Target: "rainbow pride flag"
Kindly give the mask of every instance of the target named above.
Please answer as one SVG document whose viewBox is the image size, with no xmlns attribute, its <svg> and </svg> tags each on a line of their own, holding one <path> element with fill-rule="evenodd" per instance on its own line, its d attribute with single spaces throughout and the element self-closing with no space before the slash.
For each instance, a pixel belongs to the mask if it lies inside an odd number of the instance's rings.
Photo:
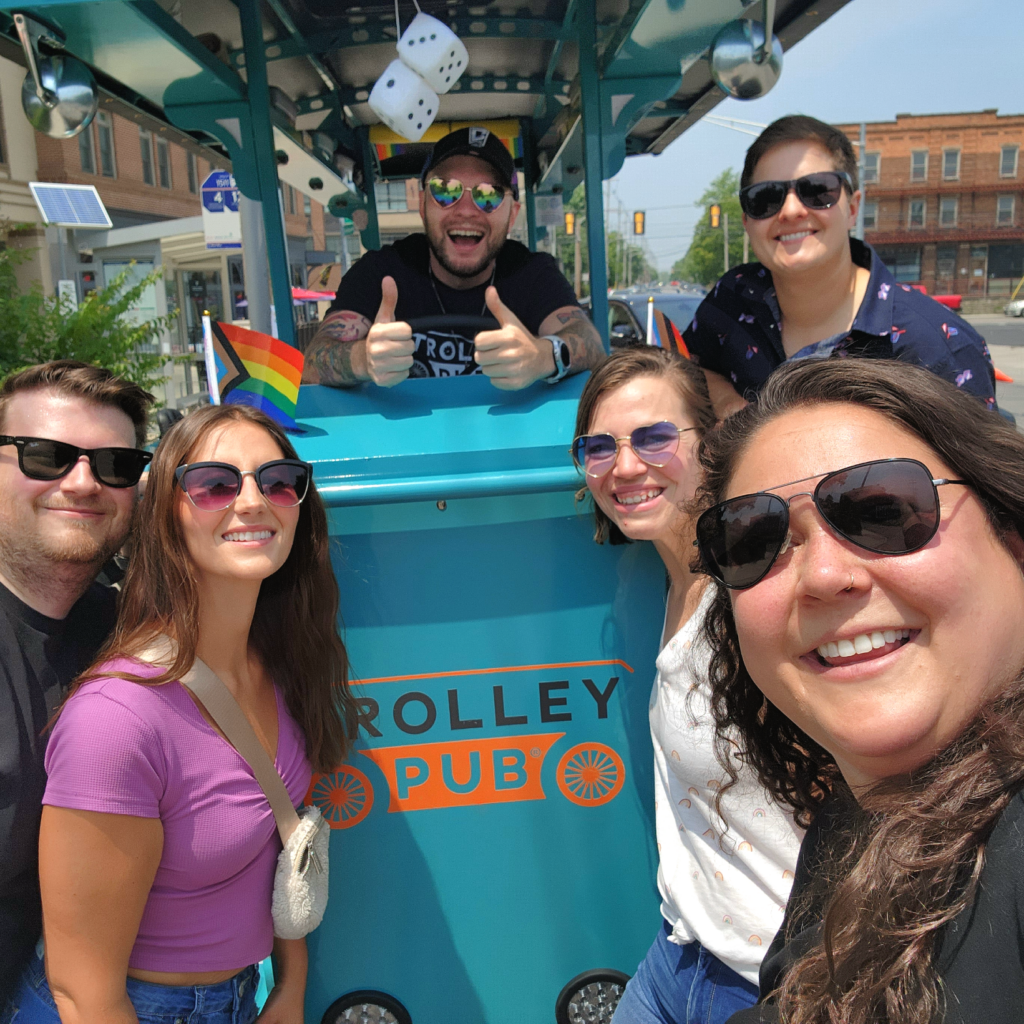
<svg viewBox="0 0 1024 1024">
<path fill-rule="evenodd" d="M 379 161 L 410 152 L 426 153 L 431 145 L 449 133 L 463 127 L 478 126 L 488 128 L 499 138 L 515 159 L 523 158 L 523 144 L 520 122 L 515 119 L 488 119 L 473 121 L 439 121 L 430 126 L 419 143 L 410 143 L 382 124 L 370 125 L 370 140 Z"/>
<path fill-rule="evenodd" d="M 271 336 L 230 324 L 213 322 L 211 326 L 217 381 L 222 403 L 247 404 L 262 411 L 288 430 L 301 430 L 294 417 L 305 357 L 297 349 Z"/>
</svg>

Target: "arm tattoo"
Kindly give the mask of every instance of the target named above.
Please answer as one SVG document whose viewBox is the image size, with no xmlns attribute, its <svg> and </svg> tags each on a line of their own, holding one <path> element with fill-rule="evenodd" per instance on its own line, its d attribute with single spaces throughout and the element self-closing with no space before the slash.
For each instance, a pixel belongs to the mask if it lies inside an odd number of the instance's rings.
<svg viewBox="0 0 1024 1024">
<path fill-rule="evenodd" d="M 570 349 L 571 361 L 571 374 L 594 368 L 605 356 L 604 348 L 598 333 L 585 313 L 579 307 L 568 310 L 556 312 L 555 317 L 560 326 L 555 333 L 563 340 Z"/>
<path fill-rule="evenodd" d="M 342 310 L 330 314 L 306 349 L 302 383 L 309 384 L 320 384 L 338 387 L 350 387 L 359 382 L 352 369 L 352 344 L 367 335 L 371 323 L 365 317 L 352 311 Z"/>
</svg>

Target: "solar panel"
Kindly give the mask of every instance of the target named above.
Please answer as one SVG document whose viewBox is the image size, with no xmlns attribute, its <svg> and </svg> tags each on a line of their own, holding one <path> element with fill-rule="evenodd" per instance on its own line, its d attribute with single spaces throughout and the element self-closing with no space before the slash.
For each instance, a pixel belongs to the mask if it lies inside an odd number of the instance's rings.
<svg viewBox="0 0 1024 1024">
<path fill-rule="evenodd" d="M 95 187 L 90 185 L 77 185 L 58 183 L 29 182 L 29 186 L 45 223 L 56 226 L 90 228 L 112 228 L 112 223 Z"/>
</svg>

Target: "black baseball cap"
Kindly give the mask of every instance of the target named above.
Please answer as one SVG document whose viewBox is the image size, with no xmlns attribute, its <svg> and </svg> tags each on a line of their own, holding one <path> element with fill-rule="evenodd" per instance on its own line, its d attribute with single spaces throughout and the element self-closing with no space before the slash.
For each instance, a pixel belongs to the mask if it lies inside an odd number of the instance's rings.
<svg viewBox="0 0 1024 1024">
<path fill-rule="evenodd" d="M 427 160 L 420 177 L 421 186 L 425 186 L 429 173 L 444 160 L 454 156 L 469 155 L 485 161 L 497 171 L 503 183 L 511 192 L 513 199 L 519 201 L 518 180 L 513 158 L 501 140 L 489 129 L 479 126 L 472 126 L 454 131 L 445 136 L 435 144 Z"/>
</svg>

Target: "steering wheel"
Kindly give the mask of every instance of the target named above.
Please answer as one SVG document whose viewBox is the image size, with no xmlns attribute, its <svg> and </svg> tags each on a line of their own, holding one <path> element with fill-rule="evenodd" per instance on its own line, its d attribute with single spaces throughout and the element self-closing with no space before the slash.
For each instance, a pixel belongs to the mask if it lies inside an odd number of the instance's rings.
<svg viewBox="0 0 1024 1024">
<path fill-rule="evenodd" d="M 442 314 L 411 319 L 406 321 L 414 333 L 426 333 L 430 331 L 445 331 L 458 334 L 471 339 L 482 331 L 497 330 L 500 326 L 497 320 L 491 316 L 480 316 L 457 314 Z"/>
</svg>

